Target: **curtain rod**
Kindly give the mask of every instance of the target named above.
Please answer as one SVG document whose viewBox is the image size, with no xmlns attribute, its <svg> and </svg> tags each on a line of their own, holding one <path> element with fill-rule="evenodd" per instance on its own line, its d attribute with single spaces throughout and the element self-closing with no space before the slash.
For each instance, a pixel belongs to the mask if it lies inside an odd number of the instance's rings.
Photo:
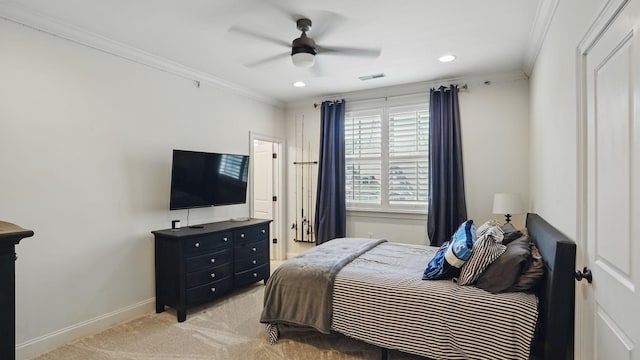
<svg viewBox="0 0 640 360">
<path fill-rule="evenodd" d="M 356 99 L 352 101 L 357 102 L 362 101 L 383 100 L 387 100 L 391 98 L 398 98 L 414 96 L 419 95 L 428 94 L 428 91 L 419 91 L 421 92 L 416 92 L 396 95 L 384 96 L 368 98 Z M 461 85 L 455 84 L 451 84 L 459 87 L 459 91 L 464 92 L 468 90 L 468 85 L 465 83 Z M 315 109 L 322 104 L 315 103 L 313 105 Z M 323 100 L 326 101 L 334 101 L 338 102 L 343 100 Z"/>
</svg>

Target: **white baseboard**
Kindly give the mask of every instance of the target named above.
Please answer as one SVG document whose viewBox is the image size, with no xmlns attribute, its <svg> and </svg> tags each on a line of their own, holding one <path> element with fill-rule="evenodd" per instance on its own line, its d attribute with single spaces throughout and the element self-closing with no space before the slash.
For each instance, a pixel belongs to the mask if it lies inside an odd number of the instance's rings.
<svg viewBox="0 0 640 360">
<path fill-rule="evenodd" d="M 16 360 L 27 360 L 32 359 L 39 355 L 55 349 L 76 339 L 96 333 L 119 323 L 134 319 L 155 310 L 155 298 L 151 298 L 140 302 L 91 319 L 67 327 L 35 338 L 16 345 Z"/>
</svg>

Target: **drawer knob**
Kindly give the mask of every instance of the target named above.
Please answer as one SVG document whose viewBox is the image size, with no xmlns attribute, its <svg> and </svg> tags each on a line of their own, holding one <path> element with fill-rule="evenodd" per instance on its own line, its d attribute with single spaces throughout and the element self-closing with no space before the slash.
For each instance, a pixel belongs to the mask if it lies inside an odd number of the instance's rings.
<svg viewBox="0 0 640 360">
<path fill-rule="evenodd" d="M 252 260 L 252 264 L 255 264 L 253 265 L 257 264 L 257 260 L 253 259 L 255 260 Z"/>
<path fill-rule="evenodd" d="M 257 273 L 256 273 L 254 273 L 252 274 L 255 279 L 258 275 Z"/>
<path fill-rule="evenodd" d="M 261 231 L 263 234 L 267 232 L 265 231 L 267 230 L 263 229 Z"/>
<path fill-rule="evenodd" d="M 244 238 L 245 236 L 244 232 L 243 234 L 242 232 L 240 235 L 241 238 Z"/>
<path fill-rule="evenodd" d="M 199 248 L 200 247 L 200 243 L 198 242 L 197 242 L 193 245 L 197 248 Z"/>
<path fill-rule="evenodd" d="M 257 250 L 254 246 L 252 249 L 252 252 L 256 252 Z"/>
<path fill-rule="evenodd" d="M 227 242 L 229 240 L 227 239 L 229 238 L 225 237 L 223 238 L 224 242 Z"/>
<path fill-rule="evenodd" d="M 212 273 L 210 274 L 211 278 L 215 278 L 216 277 L 215 273 Z"/>
<path fill-rule="evenodd" d="M 211 258 L 210 262 L 213 264 L 214 262 L 215 264 L 215 258 Z"/>
<path fill-rule="evenodd" d="M 212 293 L 215 293 L 216 289 L 215 287 L 212 287 L 211 290 Z"/>
</svg>

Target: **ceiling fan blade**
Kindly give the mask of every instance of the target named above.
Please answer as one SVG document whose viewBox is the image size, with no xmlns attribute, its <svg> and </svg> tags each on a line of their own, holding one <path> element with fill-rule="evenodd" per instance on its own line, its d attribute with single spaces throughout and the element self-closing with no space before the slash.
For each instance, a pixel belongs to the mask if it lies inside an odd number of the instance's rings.
<svg viewBox="0 0 640 360">
<path fill-rule="evenodd" d="M 301 18 L 306 17 L 297 12 L 292 11 L 291 7 L 286 7 L 282 5 L 275 1 L 260 1 L 256 3 L 262 7 L 262 11 L 274 12 L 280 15 L 285 17 L 285 18 L 294 22 L 294 28 L 295 26 L 295 21 Z"/>
<path fill-rule="evenodd" d="M 333 31 L 337 28 L 339 28 L 342 24 L 346 22 L 346 18 L 344 16 L 334 12 L 327 11 L 323 11 L 314 17 L 313 22 L 309 35 L 317 42 L 322 42 L 322 40 L 329 32 Z"/>
<path fill-rule="evenodd" d="M 244 64 L 247 67 L 251 68 L 261 66 L 267 64 L 267 63 L 290 57 L 290 55 L 287 51 L 286 53 L 277 54 L 263 59 L 248 63 Z"/>
<path fill-rule="evenodd" d="M 345 47 L 327 47 L 317 46 L 315 50 L 319 53 L 335 55 L 353 56 L 368 57 L 379 57 L 381 53 L 380 49 L 355 48 Z"/>
<path fill-rule="evenodd" d="M 261 33 L 256 32 L 240 27 L 236 26 L 232 26 L 228 31 L 234 33 L 245 36 L 267 41 L 287 48 L 291 48 L 291 44 L 289 42 L 285 41 L 265 35 Z"/>
</svg>

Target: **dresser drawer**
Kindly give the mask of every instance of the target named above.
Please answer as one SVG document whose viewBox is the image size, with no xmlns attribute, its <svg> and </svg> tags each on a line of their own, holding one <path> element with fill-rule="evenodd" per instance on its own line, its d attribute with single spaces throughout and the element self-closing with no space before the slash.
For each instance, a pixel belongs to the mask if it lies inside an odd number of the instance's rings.
<svg viewBox="0 0 640 360">
<path fill-rule="evenodd" d="M 186 269 L 187 273 L 197 271 L 215 267 L 219 265 L 223 265 L 229 263 L 231 260 L 232 252 L 230 248 L 225 250 L 211 253 L 197 256 L 186 259 Z"/>
<path fill-rule="evenodd" d="M 187 290 L 187 297 L 186 302 L 188 307 L 189 306 L 205 302 L 213 299 L 224 294 L 233 288 L 233 277 L 230 276 L 226 278 L 197 287 Z"/>
<path fill-rule="evenodd" d="M 264 253 L 267 253 L 268 257 L 268 248 L 269 244 L 268 241 L 260 241 L 258 242 L 254 242 L 243 244 L 239 246 L 234 247 L 235 259 L 239 259 L 241 258 L 253 256 Z"/>
<path fill-rule="evenodd" d="M 191 256 L 195 254 L 200 254 L 209 252 L 214 249 L 223 248 L 229 245 L 232 238 L 232 232 L 220 232 L 201 236 L 190 238 L 184 241 L 185 251 L 188 256 Z"/>
<path fill-rule="evenodd" d="M 194 272 L 187 274 L 186 279 L 186 288 L 188 289 L 225 278 L 232 275 L 232 267 L 230 263 L 224 265 L 215 267 L 213 268 Z"/>
<path fill-rule="evenodd" d="M 248 269 L 254 268 L 268 263 L 269 259 L 269 256 L 267 252 L 263 252 L 258 254 L 240 259 L 236 259 L 234 263 L 234 272 L 238 273 Z"/>
<path fill-rule="evenodd" d="M 269 224 L 264 224 L 262 225 L 256 226 L 238 230 L 234 231 L 233 235 L 234 237 L 234 245 L 241 244 L 245 242 L 251 242 L 259 240 L 268 240 L 269 236 Z"/>
<path fill-rule="evenodd" d="M 234 276 L 234 285 L 235 287 L 246 285 L 264 279 L 268 279 L 270 270 L 268 263 L 264 265 L 257 268 L 237 273 Z"/>
</svg>

